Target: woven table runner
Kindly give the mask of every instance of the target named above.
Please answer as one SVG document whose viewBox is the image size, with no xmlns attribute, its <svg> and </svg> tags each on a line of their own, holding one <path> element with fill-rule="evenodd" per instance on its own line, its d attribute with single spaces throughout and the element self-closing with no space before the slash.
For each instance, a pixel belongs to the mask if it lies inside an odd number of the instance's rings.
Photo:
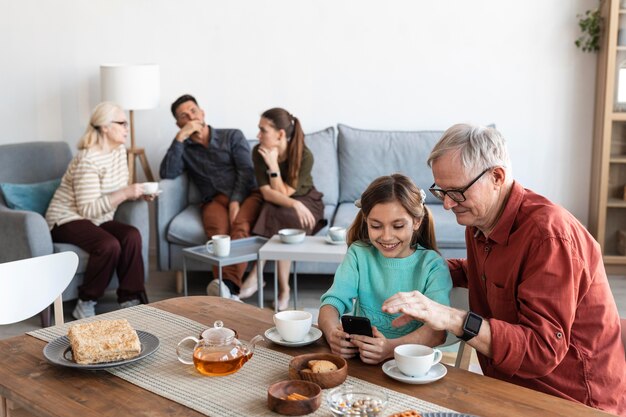
<svg viewBox="0 0 626 417">
<path fill-rule="evenodd" d="M 159 349 L 152 355 L 134 363 L 106 369 L 110 373 L 154 393 L 186 406 L 206 415 L 215 417 L 236 416 L 278 416 L 267 408 L 267 388 L 274 382 L 288 379 L 288 368 L 291 356 L 257 345 L 252 358 L 237 372 L 228 376 L 210 377 L 200 375 L 192 365 L 184 365 L 177 360 L 176 345 L 186 336 L 198 336 L 207 326 L 178 315 L 144 305 L 140 305 L 57 326 L 46 328 L 26 333 L 45 341 L 50 341 L 67 334 L 68 328 L 73 324 L 104 319 L 117 319 L 126 318 L 135 329 L 152 333 L 160 339 Z M 411 409 L 424 412 L 453 411 L 448 409 L 353 377 L 349 376 L 344 384 L 351 385 L 356 388 L 365 388 L 383 391 L 388 395 L 389 400 L 384 415 Z M 310 416 L 331 416 L 330 408 L 326 403 L 327 390 L 323 390 L 322 406 Z"/>
</svg>

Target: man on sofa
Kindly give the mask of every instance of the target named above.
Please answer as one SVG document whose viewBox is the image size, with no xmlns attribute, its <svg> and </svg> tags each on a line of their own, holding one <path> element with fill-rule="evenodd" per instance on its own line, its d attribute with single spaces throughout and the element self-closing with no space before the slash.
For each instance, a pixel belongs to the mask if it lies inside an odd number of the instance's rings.
<svg viewBox="0 0 626 417">
<path fill-rule="evenodd" d="M 626 417 L 626 367 L 624 347 L 620 335 L 620 319 L 608 282 L 599 245 L 572 214 L 514 181 L 504 139 L 495 129 L 459 124 L 447 130 L 431 152 L 428 160 L 435 181 L 430 191 L 443 202 L 445 208 L 453 211 L 459 224 L 466 226 L 467 259 L 448 260 L 454 285 L 469 288 L 469 312 L 440 305 L 416 291 L 396 294 L 385 302 L 382 309 L 390 314 L 403 313 L 393 322 L 399 326 L 415 318 L 436 329 L 452 332 L 475 348 L 484 374 Z"/>
<path fill-rule="evenodd" d="M 204 111 L 199 107 L 195 98 L 190 95 L 182 95 L 170 107 L 179 129 L 160 166 L 160 178 L 173 179 L 180 175 L 186 170 L 190 178 L 198 188 L 202 198 L 202 220 L 207 238 L 220 234 L 230 235 L 232 239 L 248 237 L 260 210 L 263 200 L 257 188 L 249 145 L 242 132 L 237 129 L 216 129 L 206 124 Z M 239 300 L 238 296 L 246 263 L 223 267 L 222 297 Z M 207 295 L 220 295 L 219 280 L 213 279 L 207 287 Z M 213 266 L 213 277 L 217 276 L 217 268 Z"/>
</svg>

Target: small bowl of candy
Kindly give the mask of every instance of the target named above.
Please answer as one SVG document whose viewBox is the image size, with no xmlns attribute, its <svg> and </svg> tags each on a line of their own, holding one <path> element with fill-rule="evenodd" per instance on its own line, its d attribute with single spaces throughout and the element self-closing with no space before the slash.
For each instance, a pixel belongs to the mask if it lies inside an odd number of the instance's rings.
<svg viewBox="0 0 626 417">
<path fill-rule="evenodd" d="M 384 392 L 364 389 L 348 386 L 340 386 L 330 391 L 327 396 L 327 402 L 334 417 L 382 417 L 384 408 L 387 404 L 388 398 Z"/>
</svg>

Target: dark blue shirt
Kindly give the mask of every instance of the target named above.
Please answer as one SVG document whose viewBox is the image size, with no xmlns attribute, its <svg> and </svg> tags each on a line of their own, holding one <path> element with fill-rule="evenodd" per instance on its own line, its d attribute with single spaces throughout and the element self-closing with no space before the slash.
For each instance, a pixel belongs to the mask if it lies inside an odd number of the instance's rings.
<svg viewBox="0 0 626 417">
<path fill-rule="evenodd" d="M 249 194 L 253 190 L 257 188 L 249 145 L 242 132 L 237 129 L 215 129 L 209 126 L 210 137 L 208 148 L 187 138 L 182 143 L 174 139 L 163 160 L 160 167 L 160 178 L 174 179 L 186 170 L 190 178 L 198 188 L 204 202 L 211 201 L 217 193 L 225 194 L 232 201 L 242 202 Z"/>
</svg>

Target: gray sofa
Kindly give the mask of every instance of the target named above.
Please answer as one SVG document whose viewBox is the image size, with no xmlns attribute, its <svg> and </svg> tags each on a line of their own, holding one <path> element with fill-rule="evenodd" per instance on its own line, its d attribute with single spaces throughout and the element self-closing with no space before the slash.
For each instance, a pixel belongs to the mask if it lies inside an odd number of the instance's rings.
<svg viewBox="0 0 626 417">
<path fill-rule="evenodd" d="M 357 213 L 354 202 L 375 177 L 400 172 L 409 175 L 427 194 L 427 203 L 434 215 L 437 240 L 442 255 L 447 258 L 466 257 L 464 227 L 458 225 L 453 214 L 443 209 L 442 204 L 427 191 L 433 181 L 431 171 L 425 163 L 430 151 L 443 132 L 435 131 L 401 132 L 360 130 L 339 124 L 337 136 L 333 127 L 306 135 L 305 142 L 314 155 L 315 161 L 312 173 L 316 187 L 324 194 L 325 216 L 330 226 L 349 226 Z M 156 204 L 156 220 L 158 269 L 181 271 L 182 267 L 182 248 L 204 244 L 206 240 L 200 218 L 200 199 L 197 189 L 184 174 L 173 180 L 160 180 L 160 187 L 163 191 Z M 298 263 L 298 273 L 311 273 L 334 274 L 337 265 L 325 263 Z M 206 265 L 191 261 L 187 263 L 189 270 L 208 270 Z M 251 149 L 258 141 L 249 140 Z M 326 227 L 317 234 L 326 235 Z"/>
<path fill-rule="evenodd" d="M 66 251 L 73 251 L 79 256 L 79 263 L 76 275 L 63 294 L 63 301 L 78 298 L 78 287 L 82 282 L 89 254 L 74 245 L 53 243 L 47 224 L 43 216 L 36 212 L 12 209 L 8 207 L 3 195 L 0 191 L 0 263 Z M 61 178 L 65 172 L 73 155 L 67 142 L 27 142 L 0 146 L 0 183 L 31 184 Z M 142 252 L 145 268 L 145 280 L 148 276 L 149 219 L 147 202 L 141 200 L 121 204 L 116 212 L 115 219 L 134 226 L 139 230 L 142 236 Z M 109 288 L 117 288 L 117 278 L 115 274 Z"/>
</svg>

